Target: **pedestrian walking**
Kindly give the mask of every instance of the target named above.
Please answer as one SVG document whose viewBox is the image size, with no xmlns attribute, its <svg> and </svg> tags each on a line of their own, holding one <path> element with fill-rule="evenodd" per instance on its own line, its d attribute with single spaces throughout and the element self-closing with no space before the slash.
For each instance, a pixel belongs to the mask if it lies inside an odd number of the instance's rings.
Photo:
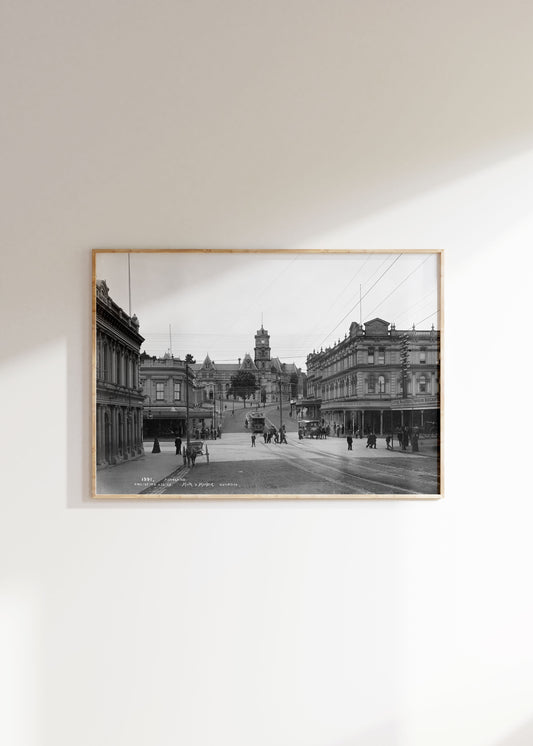
<svg viewBox="0 0 533 746">
<path fill-rule="evenodd" d="M 257 435 L 253 434 L 251 436 L 251 447 L 255 447 L 256 440 L 256 436 Z"/>
<path fill-rule="evenodd" d="M 177 436 L 175 439 L 176 455 L 182 454 L 181 453 L 181 449 L 182 441 L 180 436 Z"/>
<path fill-rule="evenodd" d="M 353 439 L 351 435 L 348 435 L 346 439 L 347 440 L 347 444 L 348 450 L 352 450 Z"/>
<path fill-rule="evenodd" d="M 386 446 L 387 450 L 392 450 L 391 443 L 392 438 L 391 435 L 388 434 L 386 437 Z"/>
<path fill-rule="evenodd" d="M 415 429 L 412 434 L 411 440 L 412 444 L 412 451 L 414 452 L 418 452 L 419 450 L 419 434 L 418 429 Z"/>
<path fill-rule="evenodd" d="M 153 446 L 152 453 L 160 453 L 161 451 L 159 441 L 157 437 L 155 437 Z"/>
<path fill-rule="evenodd" d="M 283 443 L 287 444 L 285 429 L 286 428 L 282 428 L 280 438 L 280 443 L 283 444 Z"/>
</svg>

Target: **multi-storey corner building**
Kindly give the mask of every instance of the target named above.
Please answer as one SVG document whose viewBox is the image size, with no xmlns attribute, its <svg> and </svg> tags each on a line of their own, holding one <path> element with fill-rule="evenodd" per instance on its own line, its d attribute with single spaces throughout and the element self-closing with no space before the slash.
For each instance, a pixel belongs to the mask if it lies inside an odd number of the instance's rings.
<svg viewBox="0 0 533 746">
<path fill-rule="evenodd" d="M 429 330 L 398 330 L 383 319 L 375 318 L 361 325 L 353 321 L 345 338 L 326 350 L 314 351 L 307 357 L 307 397 L 298 401 L 298 413 L 301 418 L 319 419 L 334 431 L 385 434 L 394 432 L 403 425 L 438 432 L 440 421 L 440 365 L 440 333 L 433 328 Z"/>
<path fill-rule="evenodd" d="M 139 381 L 139 365 L 140 347 L 144 339 L 139 332 L 139 322 L 135 316 L 130 317 L 111 299 L 106 281 L 100 279 L 96 284 L 95 353 L 96 357 L 96 463 L 98 467 L 118 463 L 143 454 L 142 424 L 143 397 Z"/>
<path fill-rule="evenodd" d="M 144 438 L 186 436 L 187 406 L 189 410 L 189 428 L 190 432 L 199 427 L 211 427 L 213 423 L 213 409 L 201 405 L 200 393 L 195 384 L 194 365 L 188 364 L 184 361 L 167 354 L 162 358 L 144 358 L 141 367 L 141 382 L 144 400 Z"/>
</svg>

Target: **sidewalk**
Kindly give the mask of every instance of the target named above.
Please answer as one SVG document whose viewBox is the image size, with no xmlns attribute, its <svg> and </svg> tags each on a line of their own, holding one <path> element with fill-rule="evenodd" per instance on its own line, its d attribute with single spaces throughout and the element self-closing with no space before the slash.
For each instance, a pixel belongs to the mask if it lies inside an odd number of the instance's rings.
<svg viewBox="0 0 533 746">
<path fill-rule="evenodd" d="M 98 470 L 96 476 L 96 494 L 103 495 L 138 494 L 142 492 L 170 474 L 183 465 L 183 459 L 181 455 L 176 455 L 174 444 L 166 443 L 160 443 L 161 453 L 157 454 L 152 454 L 153 441 L 144 442 L 145 454 L 138 458 Z"/>
</svg>

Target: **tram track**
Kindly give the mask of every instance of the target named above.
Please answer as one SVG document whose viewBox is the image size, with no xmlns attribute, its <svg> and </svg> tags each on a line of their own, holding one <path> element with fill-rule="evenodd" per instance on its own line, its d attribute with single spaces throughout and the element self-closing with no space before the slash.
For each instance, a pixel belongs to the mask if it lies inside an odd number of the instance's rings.
<svg viewBox="0 0 533 746">
<path fill-rule="evenodd" d="M 307 459 L 305 464 L 296 458 L 296 454 L 293 449 L 297 449 L 299 445 L 291 443 L 288 447 L 293 453 L 288 453 L 284 446 L 280 447 L 277 454 L 281 459 L 307 474 L 315 476 L 319 479 L 341 487 L 344 494 L 369 494 L 368 490 L 361 484 L 361 492 L 355 491 L 354 481 L 368 484 L 374 487 L 372 493 L 381 493 L 375 490 L 375 486 L 383 487 L 383 494 L 415 494 L 412 488 L 404 488 L 395 483 L 366 477 L 326 463 L 314 464 L 312 459 Z M 342 458 L 335 454 L 320 452 L 325 457 L 333 457 L 337 461 Z"/>
<path fill-rule="evenodd" d="M 345 464 L 348 457 L 347 455 L 336 454 L 322 449 L 313 449 L 311 452 L 306 449 L 306 453 L 319 454 L 324 457 L 335 459 L 339 463 Z M 438 476 L 434 473 L 417 468 L 409 470 L 409 474 L 423 479 L 427 479 L 433 481 L 438 485 Z M 401 476 L 405 474 L 404 469 L 400 466 L 393 464 L 386 464 L 381 461 L 379 465 L 379 469 L 386 470 L 393 475 Z M 373 471 L 377 468 L 366 464 L 358 459 L 357 464 L 358 468 Z"/>
</svg>

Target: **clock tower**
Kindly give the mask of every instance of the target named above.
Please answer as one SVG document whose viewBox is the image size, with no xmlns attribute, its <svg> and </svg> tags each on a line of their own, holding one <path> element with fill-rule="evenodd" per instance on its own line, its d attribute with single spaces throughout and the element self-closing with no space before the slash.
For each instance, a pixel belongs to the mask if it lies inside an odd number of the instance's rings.
<svg viewBox="0 0 533 746">
<path fill-rule="evenodd" d="M 255 337 L 255 363 L 258 369 L 264 369 L 271 360 L 270 338 L 267 330 L 264 329 L 262 325 L 260 330 L 257 331 Z"/>
</svg>

